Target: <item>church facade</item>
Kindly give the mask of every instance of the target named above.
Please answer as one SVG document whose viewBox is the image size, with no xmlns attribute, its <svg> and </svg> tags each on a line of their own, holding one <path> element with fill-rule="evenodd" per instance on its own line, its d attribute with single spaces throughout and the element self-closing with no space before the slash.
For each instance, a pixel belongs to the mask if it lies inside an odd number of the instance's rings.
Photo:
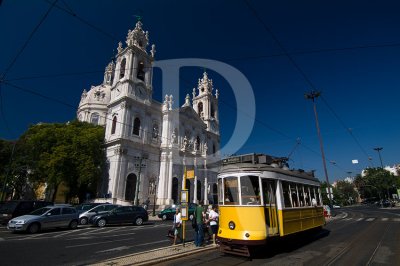
<svg viewBox="0 0 400 266">
<path fill-rule="evenodd" d="M 141 203 L 149 199 L 153 205 L 163 206 L 179 202 L 180 193 L 183 183 L 184 169 L 195 170 L 195 178 L 187 180 L 186 187 L 189 191 L 189 201 L 195 203 L 204 202 L 205 204 L 217 201 L 216 171 L 210 162 L 219 162 L 220 137 L 219 130 L 218 99 L 219 95 L 218 90 L 214 90 L 213 83 L 205 71 L 192 92 L 192 99 L 188 94 L 183 105 L 177 109 L 173 107 L 174 95 L 166 95 L 162 103 L 153 99 L 153 66 L 155 54 L 155 44 L 148 52 L 149 34 L 142 29 L 142 22 L 138 21 L 134 29 L 128 31 L 125 47 L 120 41 L 114 63 L 110 62 L 105 71 L 103 83 L 83 91 L 77 112 L 78 120 L 105 126 L 106 153 L 108 164 L 108 175 L 100 189 L 98 201 L 106 201 L 124 205 Z M 107 195 L 105 200 L 102 195 Z"/>
</svg>

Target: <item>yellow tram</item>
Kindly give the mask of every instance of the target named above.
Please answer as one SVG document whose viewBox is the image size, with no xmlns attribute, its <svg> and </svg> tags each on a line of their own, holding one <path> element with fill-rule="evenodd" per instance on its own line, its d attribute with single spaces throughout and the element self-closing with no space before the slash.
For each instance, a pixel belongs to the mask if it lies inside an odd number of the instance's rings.
<svg viewBox="0 0 400 266">
<path fill-rule="evenodd" d="M 218 200 L 220 214 L 218 236 L 220 243 L 220 248 L 223 252 L 249 256 L 249 247 L 266 244 L 269 239 L 283 236 L 315 228 L 321 228 L 325 223 L 319 180 L 315 178 L 313 172 L 306 172 L 302 170 L 290 170 L 287 166 L 286 161 L 281 158 L 276 158 L 262 154 L 247 154 L 224 159 L 222 167 L 218 175 Z"/>
</svg>

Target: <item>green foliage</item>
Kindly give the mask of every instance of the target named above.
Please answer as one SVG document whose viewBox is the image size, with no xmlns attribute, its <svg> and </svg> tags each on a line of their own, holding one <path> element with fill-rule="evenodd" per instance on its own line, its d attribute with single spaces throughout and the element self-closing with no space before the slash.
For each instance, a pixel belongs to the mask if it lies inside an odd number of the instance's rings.
<svg viewBox="0 0 400 266">
<path fill-rule="evenodd" d="M 391 172 L 381 168 L 368 168 L 365 172 L 364 176 L 358 175 L 355 180 L 355 183 L 360 193 L 362 199 L 378 199 L 391 198 L 392 193 L 396 193 L 396 189 L 400 186 L 400 180 L 398 176 L 394 176 Z"/>
<path fill-rule="evenodd" d="M 69 190 L 66 196 L 66 201 L 77 195 L 82 201 L 87 193 L 95 195 L 98 182 L 99 182 L 105 167 L 104 134 L 104 128 L 100 126 L 95 126 L 91 124 L 76 121 L 66 124 L 40 124 L 32 126 L 23 134 L 16 144 L 16 149 L 13 158 L 12 169 L 24 168 L 29 170 L 27 175 L 23 178 L 28 178 L 31 183 L 37 185 L 45 183 L 53 190 L 53 200 L 58 188 L 61 183 L 65 184 Z M 15 173 L 12 175 L 15 180 Z"/>
</svg>

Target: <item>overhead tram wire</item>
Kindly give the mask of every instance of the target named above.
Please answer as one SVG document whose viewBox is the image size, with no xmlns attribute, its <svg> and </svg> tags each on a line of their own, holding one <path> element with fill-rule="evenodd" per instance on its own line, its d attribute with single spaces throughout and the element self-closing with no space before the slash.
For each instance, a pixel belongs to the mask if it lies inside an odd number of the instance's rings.
<svg viewBox="0 0 400 266">
<path fill-rule="evenodd" d="M 7 130 L 7 131 L 11 133 L 11 130 L 5 116 L 2 91 L 3 87 L 1 85 L 4 81 L 8 73 L 14 65 L 19 57 L 23 52 L 31 40 L 42 24 L 48 16 L 56 4 L 58 0 L 53 1 L 51 5 L 46 12 L 39 21 L 35 28 L 32 31 L 28 37 L 28 38 L 21 47 L 16 54 L 13 59 L 3 73 L 1 74 L 0 79 L 0 109 L 2 119 Z"/>
<path fill-rule="evenodd" d="M 324 97 L 321 96 L 322 101 L 323 101 L 328 108 L 339 122 L 342 126 L 350 135 L 356 143 L 366 157 L 368 162 L 371 164 L 370 160 L 369 159 L 370 157 L 366 151 L 354 135 L 351 129 L 347 127 L 343 121 L 337 114 L 324 98 Z"/>
</svg>

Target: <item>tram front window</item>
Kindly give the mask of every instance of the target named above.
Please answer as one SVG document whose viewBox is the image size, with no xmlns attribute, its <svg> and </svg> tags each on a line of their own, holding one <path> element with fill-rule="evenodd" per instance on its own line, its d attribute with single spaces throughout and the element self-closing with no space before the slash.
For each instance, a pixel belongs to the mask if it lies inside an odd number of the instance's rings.
<svg viewBox="0 0 400 266">
<path fill-rule="evenodd" d="M 238 178 L 236 177 L 225 177 L 223 183 L 224 181 L 224 205 L 238 205 L 239 203 L 239 199 L 238 182 Z"/>
<path fill-rule="evenodd" d="M 260 192 L 259 177 L 257 176 L 241 176 L 240 178 L 241 190 L 241 195 L 242 205 L 259 205 L 260 203 Z"/>
</svg>

